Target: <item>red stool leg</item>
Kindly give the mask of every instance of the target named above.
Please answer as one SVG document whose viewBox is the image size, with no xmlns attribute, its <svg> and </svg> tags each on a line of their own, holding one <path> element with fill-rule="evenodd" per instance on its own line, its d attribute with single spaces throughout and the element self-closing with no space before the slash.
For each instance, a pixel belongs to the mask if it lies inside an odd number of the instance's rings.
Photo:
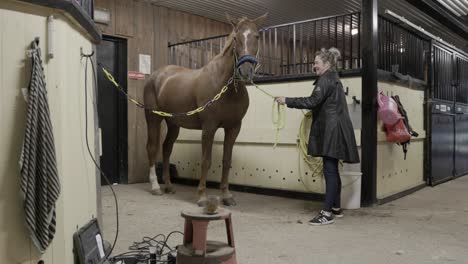
<svg viewBox="0 0 468 264">
<path fill-rule="evenodd" d="M 235 248 L 235 244 L 234 240 L 233 229 L 232 225 L 231 216 L 229 216 L 229 217 L 225 219 L 226 228 L 228 240 L 228 244 L 232 247 Z"/>
<path fill-rule="evenodd" d="M 194 250 L 196 255 L 204 255 L 206 252 L 207 229 L 208 227 L 209 221 L 192 220 L 193 226 L 193 237 L 192 246 Z"/>
<path fill-rule="evenodd" d="M 192 222 L 191 218 L 185 218 L 184 233 L 184 237 L 183 242 L 185 246 L 193 241 L 193 229 Z"/>
</svg>

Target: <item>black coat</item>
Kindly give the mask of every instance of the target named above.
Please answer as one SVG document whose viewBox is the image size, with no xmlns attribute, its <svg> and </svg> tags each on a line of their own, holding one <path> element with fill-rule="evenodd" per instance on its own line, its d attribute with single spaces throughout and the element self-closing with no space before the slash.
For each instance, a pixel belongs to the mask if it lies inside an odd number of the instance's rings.
<svg viewBox="0 0 468 264">
<path fill-rule="evenodd" d="M 327 71 L 314 82 L 315 88 L 311 96 L 309 97 L 286 98 L 286 103 L 288 107 L 292 108 L 312 110 L 313 118 L 309 137 L 308 150 L 308 154 L 314 156 L 326 156 L 342 160 L 347 163 L 359 163 L 359 156 L 356 145 L 354 131 L 349 114 L 346 99 L 341 81 L 340 81 L 337 73 L 332 71 Z"/>
</svg>

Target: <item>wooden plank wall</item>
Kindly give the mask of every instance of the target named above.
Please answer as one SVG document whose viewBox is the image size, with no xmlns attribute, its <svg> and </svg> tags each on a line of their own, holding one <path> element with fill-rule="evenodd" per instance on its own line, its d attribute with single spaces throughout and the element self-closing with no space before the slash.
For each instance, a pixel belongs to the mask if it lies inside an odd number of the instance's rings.
<svg viewBox="0 0 468 264">
<path fill-rule="evenodd" d="M 209 37 L 229 33 L 232 28 L 229 24 L 182 12 L 150 4 L 141 0 L 95 0 L 95 8 L 103 8 L 109 10 L 111 14 L 111 21 L 108 25 L 98 24 L 104 35 L 124 38 L 128 40 L 128 71 L 138 71 L 138 54 L 147 54 L 152 56 L 152 71 L 168 63 L 168 42 L 173 43 Z M 148 181 L 148 166 L 146 154 L 146 125 L 143 111 L 129 102 L 128 109 L 128 183 L 144 182 Z M 128 79 L 128 93 L 142 101 L 145 80 L 136 80 Z"/>
</svg>

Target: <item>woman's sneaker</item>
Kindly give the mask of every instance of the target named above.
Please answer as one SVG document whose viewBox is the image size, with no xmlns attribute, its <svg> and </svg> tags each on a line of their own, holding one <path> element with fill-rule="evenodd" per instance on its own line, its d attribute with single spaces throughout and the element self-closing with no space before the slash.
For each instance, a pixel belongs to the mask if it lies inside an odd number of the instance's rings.
<svg viewBox="0 0 468 264">
<path fill-rule="evenodd" d="M 325 225 L 334 223 L 333 216 L 331 212 L 327 212 L 323 210 L 321 212 L 311 220 L 309 222 L 310 225 L 317 225 L 315 226 L 321 225 Z"/>
<path fill-rule="evenodd" d="M 339 209 L 332 208 L 331 211 L 334 217 L 338 218 L 342 218 L 344 216 L 343 211 L 340 207 Z"/>
</svg>

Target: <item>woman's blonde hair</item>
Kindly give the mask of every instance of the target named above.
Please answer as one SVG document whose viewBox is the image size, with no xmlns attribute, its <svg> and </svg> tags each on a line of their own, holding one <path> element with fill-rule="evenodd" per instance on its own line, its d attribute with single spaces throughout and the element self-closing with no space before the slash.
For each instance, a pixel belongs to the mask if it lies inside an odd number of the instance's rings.
<svg viewBox="0 0 468 264">
<path fill-rule="evenodd" d="M 340 51 L 336 48 L 334 47 L 329 48 L 331 49 L 327 49 L 323 48 L 320 50 L 316 52 L 315 56 L 319 56 L 325 64 L 326 62 L 330 63 L 330 69 L 335 70 L 336 70 L 336 66 L 338 61 L 341 56 L 341 55 Z"/>
</svg>

